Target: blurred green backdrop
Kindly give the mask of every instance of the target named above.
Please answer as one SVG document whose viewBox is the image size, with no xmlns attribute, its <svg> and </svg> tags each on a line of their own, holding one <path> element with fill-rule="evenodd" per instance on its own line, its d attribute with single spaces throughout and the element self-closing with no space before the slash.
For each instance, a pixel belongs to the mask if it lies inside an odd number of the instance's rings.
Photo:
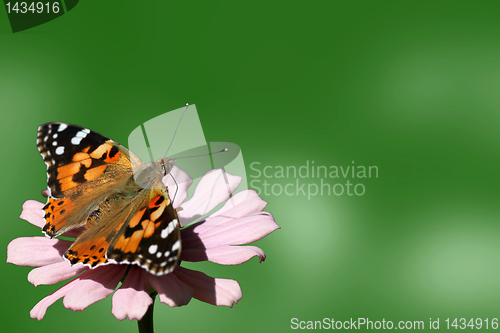
<svg viewBox="0 0 500 333">
<path fill-rule="evenodd" d="M 291 331 L 291 319 L 308 320 L 367 318 L 371 320 L 414 321 L 440 318 L 442 330 L 445 318 L 500 318 L 500 182 L 499 171 L 500 77 L 500 1 L 259 1 L 247 2 L 221 1 L 86 1 L 80 2 L 71 12 L 40 26 L 13 34 L 4 11 L 0 8 L 0 104 L 4 189 L 1 193 L 3 211 L 2 254 L 5 259 L 7 243 L 18 236 L 39 235 L 39 231 L 18 218 L 22 203 L 29 198 L 43 201 L 39 191 L 46 186 L 45 167 L 35 147 L 36 126 L 49 121 L 63 121 L 88 127 L 126 145 L 128 134 L 142 122 L 188 103 L 196 104 L 207 141 L 231 141 L 241 146 L 249 175 L 256 175 L 249 167 L 252 161 L 271 166 L 300 166 L 308 162 L 327 166 L 374 165 L 379 167 L 379 178 L 346 180 L 366 185 L 364 196 L 347 196 L 262 195 L 281 229 L 257 243 L 269 257 L 259 265 L 257 258 L 238 266 L 199 264 L 188 266 L 213 276 L 236 279 L 241 285 L 244 297 L 233 309 L 219 308 L 194 300 L 186 307 L 172 309 L 158 302 L 155 310 L 156 332 Z M 30 269 L 3 264 L 0 280 L 3 287 L 0 315 L 3 332 L 137 332 L 136 322 L 116 320 L 111 314 L 111 297 L 77 313 L 65 309 L 60 301 L 50 307 L 43 321 L 30 320 L 29 309 L 59 286 L 33 286 L 25 279 Z M 267 182 L 285 185 L 296 180 L 271 178 Z M 324 179 L 332 185 L 347 179 Z M 317 179 L 299 179 L 304 183 L 320 183 Z"/>
</svg>

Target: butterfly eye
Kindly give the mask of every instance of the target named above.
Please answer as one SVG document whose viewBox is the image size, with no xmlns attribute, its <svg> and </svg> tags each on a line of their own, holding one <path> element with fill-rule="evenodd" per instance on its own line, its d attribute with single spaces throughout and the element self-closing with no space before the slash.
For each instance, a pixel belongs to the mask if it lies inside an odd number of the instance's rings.
<svg viewBox="0 0 500 333">
<path fill-rule="evenodd" d="M 167 173 L 166 167 L 164 162 L 163 161 L 162 159 L 161 165 L 162 171 L 164 175 L 164 177 Z"/>
</svg>

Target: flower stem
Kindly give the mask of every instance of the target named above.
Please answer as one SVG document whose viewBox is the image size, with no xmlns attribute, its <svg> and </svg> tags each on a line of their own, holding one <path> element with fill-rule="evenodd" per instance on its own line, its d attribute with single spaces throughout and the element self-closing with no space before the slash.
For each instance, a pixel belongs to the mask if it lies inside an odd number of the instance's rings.
<svg viewBox="0 0 500 333">
<path fill-rule="evenodd" d="M 154 333 L 153 321 L 154 303 L 157 295 L 157 291 L 153 291 L 150 293 L 151 299 L 152 297 L 153 302 L 149 307 L 142 319 L 138 320 L 138 325 L 139 333 Z"/>
</svg>

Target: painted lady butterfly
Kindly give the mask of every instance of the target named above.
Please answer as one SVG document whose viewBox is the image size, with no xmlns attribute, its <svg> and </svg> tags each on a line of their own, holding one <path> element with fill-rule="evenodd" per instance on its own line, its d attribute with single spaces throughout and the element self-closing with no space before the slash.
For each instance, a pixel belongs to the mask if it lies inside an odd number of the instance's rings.
<svg viewBox="0 0 500 333">
<path fill-rule="evenodd" d="M 74 125 L 53 122 L 42 125 L 38 128 L 37 147 L 47 166 L 48 202 L 44 207 L 46 223 L 42 231 L 51 238 L 59 236 L 70 230 L 78 228 L 83 229 L 70 248 L 64 253 L 64 257 L 72 264 L 82 264 L 92 268 L 110 263 L 138 265 L 153 274 L 160 275 L 171 272 L 179 260 L 181 248 L 179 220 L 168 194 L 167 187 L 160 181 L 172 169 L 174 160 L 162 159 L 155 162 L 144 163 L 133 153 L 123 146 L 112 140 L 88 129 Z"/>
</svg>

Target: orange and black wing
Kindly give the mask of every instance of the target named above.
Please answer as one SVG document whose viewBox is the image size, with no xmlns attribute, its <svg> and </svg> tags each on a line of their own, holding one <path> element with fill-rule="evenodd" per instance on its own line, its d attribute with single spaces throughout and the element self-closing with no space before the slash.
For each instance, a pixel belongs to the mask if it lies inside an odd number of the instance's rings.
<svg viewBox="0 0 500 333">
<path fill-rule="evenodd" d="M 180 256 L 181 247 L 180 230 L 180 226 L 176 212 L 173 207 L 166 188 L 162 189 L 144 190 L 143 199 L 131 215 L 127 222 L 113 240 L 110 245 L 107 251 L 107 258 L 112 262 L 138 265 L 153 274 L 160 275 L 168 273 L 173 270 Z"/>
<path fill-rule="evenodd" d="M 128 150 L 111 139 L 85 128 L 74 125 L 62 123 L 48 123 L 38 127 L 37 147 L 47 166 L 47 183 L 50 194 L 46 206 L 44 207 L 46 223 L 43 230 L 47 236 L 54 237 L 72 229 L 86 225 L 91 214 L 108 195 L 127 181 L 132 173 L 132 161 Z"/>
<path fill-rule="evenodd" d="M 108 208 L 103 207 L 99 209 L 109 209 L 106 217 L 98 222 L 89 226 L 76 240 L 64 256 L 73 264 L 81 263 L 93 267 L 107 263 L 138 265 L 153 274 L 160 275 L 168 273 L 173 270 L 180 256 L 181 246 L 179 224 L 177 216 L 166 191 L 160 190 L 146 190 L 142 189 L 128 204 L 118 195 L 108 198 Z"/>
</svg>

